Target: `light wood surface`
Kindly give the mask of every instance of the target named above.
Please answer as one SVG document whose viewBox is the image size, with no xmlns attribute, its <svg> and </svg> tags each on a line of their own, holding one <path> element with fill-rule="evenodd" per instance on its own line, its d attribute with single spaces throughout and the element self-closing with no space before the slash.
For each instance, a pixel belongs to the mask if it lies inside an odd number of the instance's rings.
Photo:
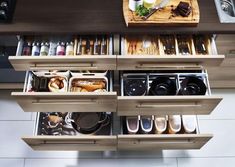
<svg viewBox="0 0 235 167">
<path fill-rule="evenodd" d="M 41 92 L 13 92 L 12 95 L 16 100 L 21 107 L 25 112 L 81 112 L 116 112 L 117 98 L 117 93 L 115 92 L 99 92 L 95 93 L 89 92 L 80 92 L 76 93 L 70 92 L 63 93 Z"/>
<path fill-rule="evenodd" d="M 223 98 L 219 96 L 118 96 L 118 115 L 122 116 L 141 115 L 160 115 L 158 114 L 164 115 L 169 114 L 169 115 L 173 114 L 186 115 L 199 115 L 210 114 L 220 102 Z"/>
<path fill-rule="evenodd" d="M 116 56 L 114 55 L 85 55 L 83 56 L 11 56 L 10 55 L 9 60 L 16 71 L 33 70 L 115 70 L 116 68 Z"/>
<path fill-rule="evenodd" d="M 184 2 L 188 2 L 192 8 L 192 10 L 191 14 L 187 17 L 177 16 L 173 17 L 172 14 L 172 9 L 175 9 L 181 0 L 174 0 L 169 2 L 166 7 L 162 9 L 157 11 L 145 21 L 140 16 L 136 15 L 136 13 L 131 11 L 128 6 L 129 2 L 129 0 L 123 0 L 123 13 L 126 24 L 128 27 L 131 26 L 195 26 L 199 23 L 200 15 L 199 8 L 197 0 L 184 0 Z"/>
<path fill-rule="evenodd" d="M 217 66 L 221 64 L 224 59 L 224 55 L 191 55 L 187 56 L 171 55 L 166 55 L 162 56 L 156 55 L 120 55 L 122 56 L 117 56 L 117 69 L 120 70 L 152 70 L 157 69 L 180 69 L 184 70 L 191 69 L 196 69 L 204 67 Z"/>
<path fill-rule="evenodd" d="M 23 140 L 33 149 L 38 151 L 40 150 L 55 151 L 106 151 L 110 150 L 115 151 L 116 149 L 117 137 L 115 136 L 98 136 L 86 135 L 83 135 L 79 136 L 30 136 L 22 137 Z"/>
<path fill-rule="evenodd" d="M 212 134 L 163 134 L 159 135 L 153 134 L 149 134 L 147 135 L 118 135 L 118 149 L 121 150 L 150 150 L 157 149 L 155 150 L 162 149 L 199 149 L 207 143 L 213 136 Z"/>
</svg>

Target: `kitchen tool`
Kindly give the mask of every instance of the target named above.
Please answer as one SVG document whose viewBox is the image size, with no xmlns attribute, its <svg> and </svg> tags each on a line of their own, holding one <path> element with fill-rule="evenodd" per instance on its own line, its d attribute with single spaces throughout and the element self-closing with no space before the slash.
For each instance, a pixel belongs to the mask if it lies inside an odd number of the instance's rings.
<svg viewBox="0 0 235 167">
<path fill-rule="evenodd" d="M 196 126 L 197 122 L 196 117 L 195 115 L 182 115 L 182 120 L 184 131 L 187 133 L 192 133 L 196 131 Z"/>
<path fill-rule="evenodd" d="M 140 120 L 139 116 L 129 116 L 127 117 L 126 118 L 126 122 L 127 130 L 129 134 L 136 134 L 138 132 L 139 128 L 139 118 Z"/>
<path fill-rule="evenodd" d="M 140 122 L 141 132 L 145 134 L 148 134 L 152 132 L 153 126 L 153 116 L 141 116 L 140 118 Z"/>
<path fill-rule="evenodd" d="M 162 0 L 161 3 L 152 8 L 148 14 L 142 17 L 143 20 L 146 20 L 158 10 L 163 8 L 168 4 L 170 0 Z"/>
<path fill-rule="evenodd" d="M 105 113 L 72 113 L 72 119 L 71 123 L 74 129 L 78 131 L 80 133 L 86 134 L 90 134 L 94 133 L 99 129 L 104 126 L 105 126 L 110 123 L 110 119 L 108 115 Z"/>
<path fill-rule="evenodd" d="M 184 80 L 183 78 L 183 80 L 180 85 L 181 85 L 180 93 L 183 95 L 205 95 L 207 90 L 207 88 L 205 84 L 202 79 L 197 78 L 199 77 L 191 76 L 187 76 L 187 78 L 186 76 Z"/>
<path fill-rule="evenodd" d="M 175 81 L 166 76 L 159 76 L 155 78 L 152 82 L 150 86 L 149 93 L 149 95 L 156 95 L 160 96 L 169 95 L 176 95 L 177 90 Z"/>
<path fill-rule="evenodd" d="M 173 134 L 179 133 L 181 129 L 181 116 L 179 115 L 171 115 L 169 116 L 168 125 L 168 133 Z"/>
<path fill-rule="evenodd" d="M 199 54 L 204 55 L 209 54 L 208 47 L 207 48 L 208 42 L 209 42 L 205 36 L 201 35 L 194 35 L 193 38 L 195 48 L 196 54 Z"/>
<path fill-rule="evenodd" d="M 124 91 L 125 95 L 130 96 L 142 96 L 146 94 L 147 90 L 147 86 L 145 82 L 145 80 L 137 79 L 129 79 L 125 81 L 124 86 Z"/>
<path fill-rule="evenodd" d="M 167 121 L 168 117 L 166 116 L 155 116 L 154 120 L 154 124 L 156 129 L 155 128 L 155 133 L 160 134 L 164 133 L 167 129 Z"/>
</svg>

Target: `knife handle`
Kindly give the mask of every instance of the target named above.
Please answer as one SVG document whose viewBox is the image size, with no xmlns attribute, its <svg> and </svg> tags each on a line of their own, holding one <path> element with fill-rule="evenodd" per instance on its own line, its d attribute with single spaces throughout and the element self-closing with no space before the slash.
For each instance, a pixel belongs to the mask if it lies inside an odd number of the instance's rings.
<svg viewBox="0 0 235 167">
<path fill-rule="evenodd" d="M 146 20 L 160 8 L 155 8 L 151 10 L 150 13 L 149 13 L 146 15 L 142 17 L 144 21 L 145 20 Z"/>
</svg>

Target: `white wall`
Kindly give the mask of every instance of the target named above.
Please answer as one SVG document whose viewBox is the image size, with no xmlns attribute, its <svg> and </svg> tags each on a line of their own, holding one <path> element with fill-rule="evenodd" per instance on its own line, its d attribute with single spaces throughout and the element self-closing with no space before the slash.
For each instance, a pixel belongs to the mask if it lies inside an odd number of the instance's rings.
<svg viewBox="0 0 235 167">
<path fill-rule="evenodd" d="M 106 167 L 112 166 L 113 167 L 120 166 L 135 167 L 139 166 L 150 167 L 196 167 L 200 166 L 227 167 L 234 167 L 235 161 L 235 110 L 235 90 L 213 90 L 214 95 L 221 95 L 224 97 L 223 101 L 210 116 L 199 116 L 199 123 L 201 132 L 210 133 L 214 133 L 214 138 L 200 150 L 177 150 L 171 151 L 165 150 L 161 151 L 143 152 L 140 153 L 136 152 L 87 152 L 35 152 L 20 139 L 21 136 L 33 134 L 35 115 L 30 113 L 24 113 L 14 100 L 10 96 L 10 91 L 0 91 L 0 127 L 1 131 L 0 136 L 0 167 L 46 167 L 50 166 L 63 167 L 95 167 L 99 166 Z"/>
</svg>

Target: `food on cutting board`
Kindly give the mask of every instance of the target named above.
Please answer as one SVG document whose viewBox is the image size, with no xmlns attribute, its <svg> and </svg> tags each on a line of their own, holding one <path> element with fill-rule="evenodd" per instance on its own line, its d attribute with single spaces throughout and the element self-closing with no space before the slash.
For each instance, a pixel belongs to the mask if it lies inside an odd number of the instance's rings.
<svg viewBox="0 0 235 167">
<path fill-rule="evenodd" d="M 57 76 L 59 77 L 52 77 L 49 82 L 48 85 L 49 90 L 52 92 L 65 92 L 67 89 L 67 82 L 65 78 L 63 77 Z"/>
<path fill-rule="evenodd" d="M 71 90 L 69 91 L 74 92 L 106 92 L 106 81 L 103 79 L 73 79 L 71 85 Z"/>
<path fill-rule="evenodd" d="M 172 11 L 176 16 L 181 15 L 179 16 L 187 17 L 191 14 L 192 10 L 192 8 L 188 2 L 186 2 L 180 1 L 180 2 L 176 8 L 177 9 L 172 10 Z"/>
<path fill-rule="evenodd" d="M 127 37 L 126 40 L 126 50 L 128 55 L 159 55 L 158 38 L 156 37 L 147 36 L 139 37 L 135 37 L 131 36 L 133 37 Z"/>
</svg>

